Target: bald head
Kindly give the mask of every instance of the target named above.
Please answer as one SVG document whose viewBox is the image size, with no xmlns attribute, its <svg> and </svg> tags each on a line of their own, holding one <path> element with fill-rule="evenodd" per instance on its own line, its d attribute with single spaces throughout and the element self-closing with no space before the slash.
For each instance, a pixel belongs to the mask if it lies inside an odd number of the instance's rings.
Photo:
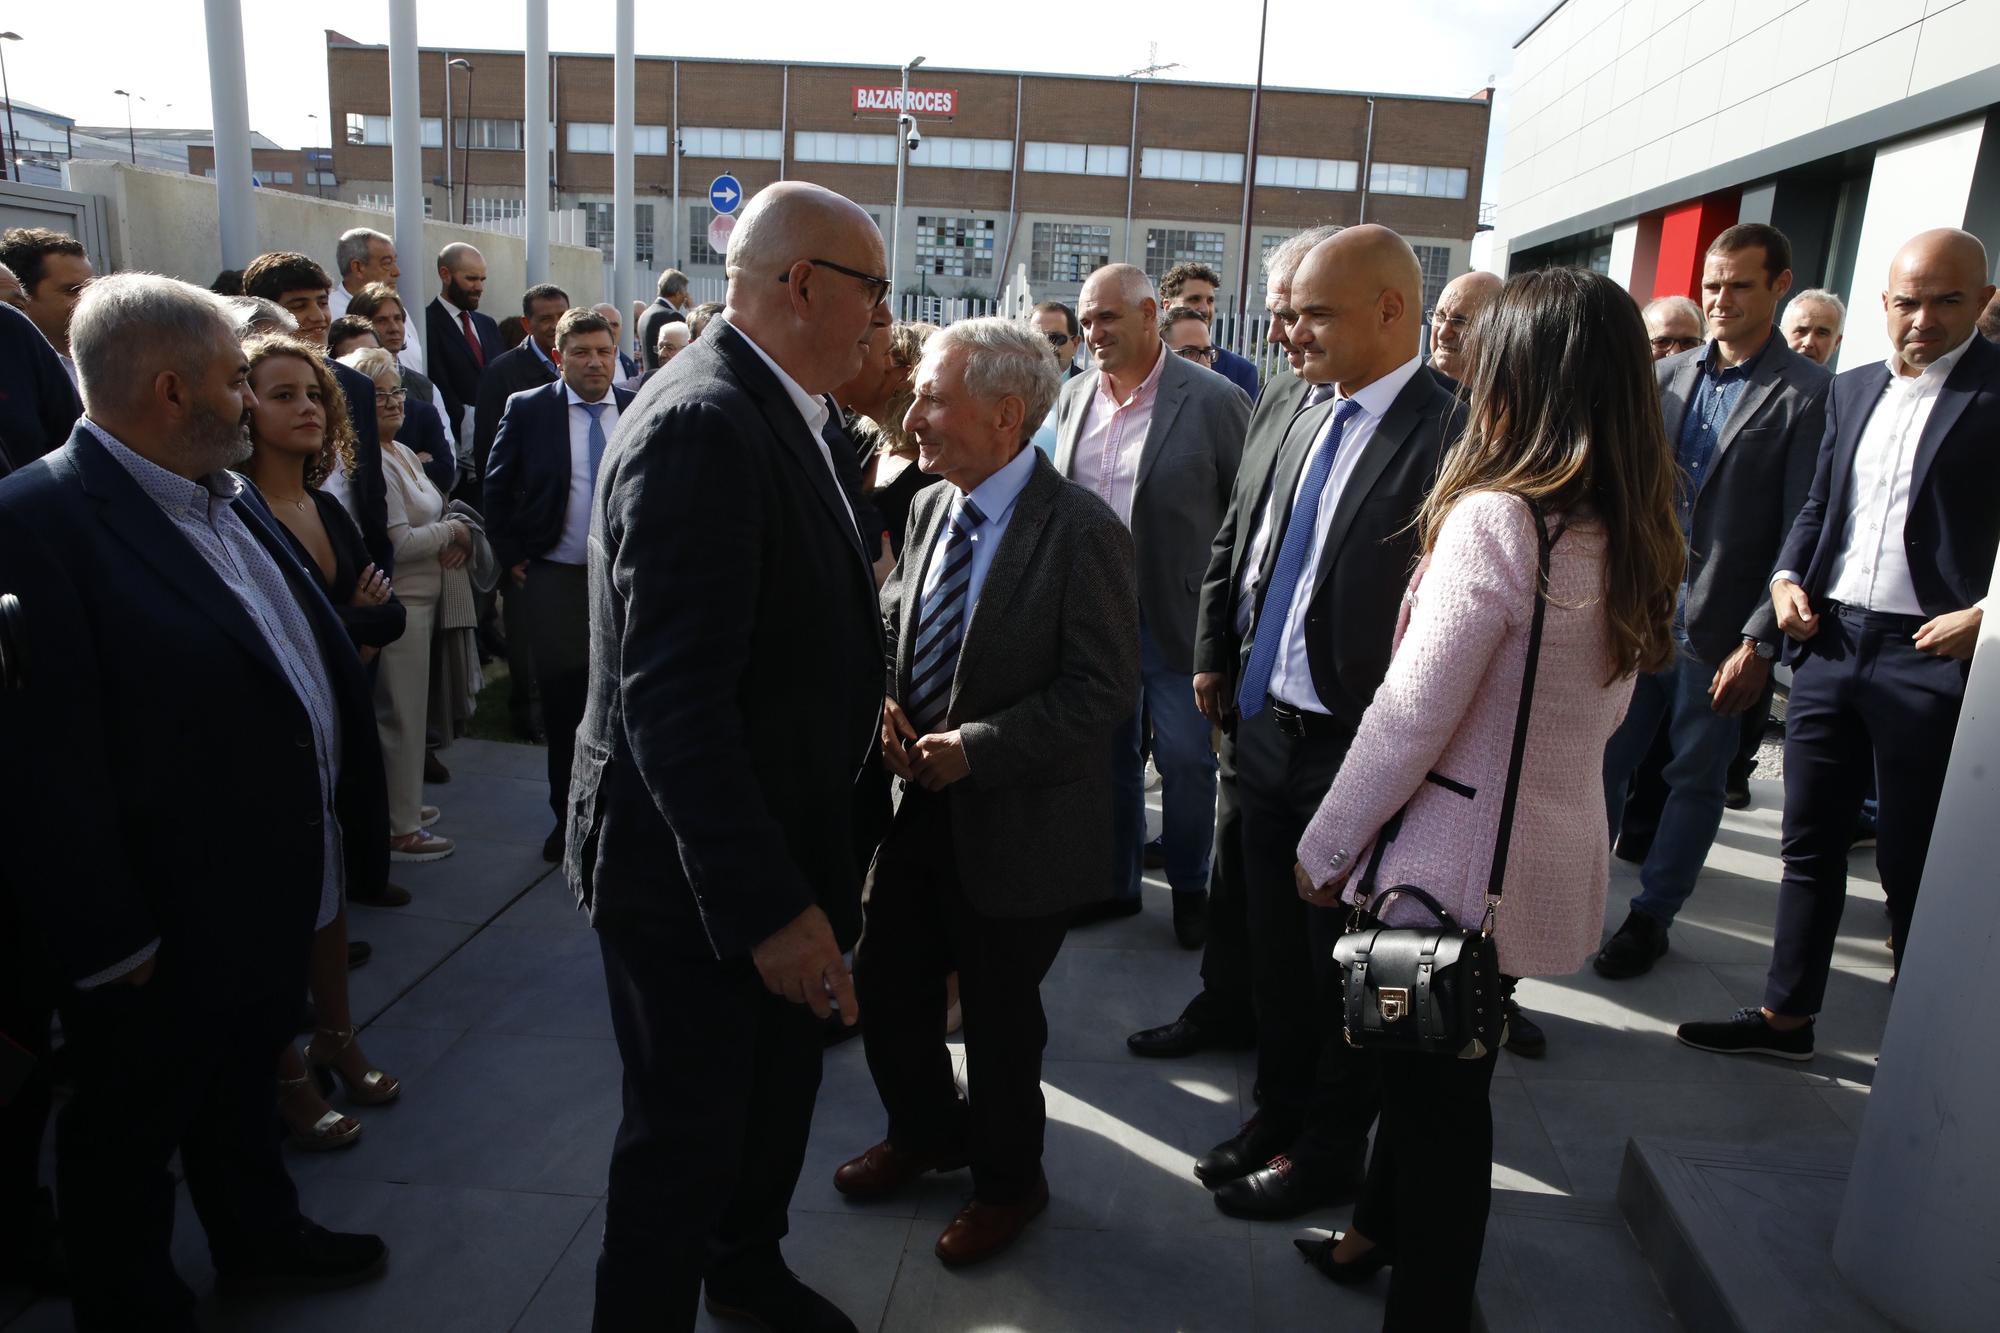
<svg viewBox="0 0 2000 1333">
<path fill-rule="evenodd" d="M 1083 284 L 1076 316 L 1097 368 L 1111 379 L 1115 387 L 1128 394 L 1150 374 L 1163 348 L 1157 324 L 1159 305 L 1152 285 L 1142 269 L 1126 264 L 1113 264 L 1096 269 Z"/>
<path fill-rule="evenodd" d="M 1472 271 L 1452 280 L 1442 291 L 1431 317 L 1432 364 L 1441 373 L 1463 384 L 1469 377 L 1474 349 L 1473 323 L 1502 290 L 1503 282 L 1497 275 L 1483 271 Z"/>
<path fill-rule="evenodd" d="M 807 393 L 822 394 L 847 381 L 859 370 L 873 328 L 888 324 L 886 260 L 881 235 L 872 218 L 853 201 L 822 187 L 802 182 L 780 182 L 760 191 L 747 205 L 732 235 L 727 255 L 728 295 L 725 318 L 780 364 Z"/>
<path fill-rule="evenodd" d="M 1962 230 L 1942 228 L 1919 233 L 1899 250 L 1890 267 L 1888 286 L 1883 295 L 1889 336 L 1904 375 L 1918 375 L 1973 336 L 1980 316 L 1995 295 L 1985 250 L 1978 238 Z"/>
<path fill-rule="evenodd" d="M 1414 252 L 1398 233 L 1370 224 L 1350 227 L 1318 245 L 1303 259 L 1293 282 L 1292 305 L 1297 314 L 1290 337 L 1301 358 L 1299 373 L 1311 383 L 1334 383 L 1349 395 L 1416 357 L 1420 346 L 1422 271 Z"/>
</svg>

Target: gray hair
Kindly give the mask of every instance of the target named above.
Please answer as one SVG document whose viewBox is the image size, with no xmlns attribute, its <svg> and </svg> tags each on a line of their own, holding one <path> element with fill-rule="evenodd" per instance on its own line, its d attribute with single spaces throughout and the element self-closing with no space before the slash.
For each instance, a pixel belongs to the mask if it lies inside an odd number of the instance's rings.
<svg viewBox="0 0 2000 1333">
<path fill-rule="evenodd" d="M 933 361 L 962 346 L 967 352 L 963 379 L 968 393 L 987 401 L 1017 396 L 1024 404 L 1021 442 L 1027 444 L 1047 416 L 1061 389 L 1061 379 L 1047 339 L 1039 332 L 1010 319 L 995 316 L 958 321 L 930 336 L 924 344 L 923 362 Z"/>
<path fill-rule="evenodd" d="M 692 331 L 683 320 L 663 320 L 657 329 L 655 341 L 655 352 L 666 345 L 672 331 L 678 329 L 681 333 L 680 346 L 685 347 L 692 337 Z"/>
<path fill-rule="evenodd" d="M 1335 224 L 1322 224 L 1294 234 L 1270 249 L 1263 257 L 1262 266 L 1267 282 L 1289 282 L 1308 253 L 1318 245 L 1343 230 L 1342 226 Z"/>
<path fill-rule="evenodd" d="M 393 239 L 383 233 L 367 228 L 355 228 L 342 233 L 338 240 L 336 251 L 336 282 L 344 282 L 352 265 L 356 263 L 367 263 L 370 257 L 371 242 L 380 241 L 393 247 Z"/>
<path fill-rule="evenodd" d="M 1101 266 L 1086 278 L 1085 285 L 1099 279 L 1114 281 L 1121 298 L 1136 307 L 1148 299 L 1160 304 L 1160 299 L 1152 281 L 1141 268 L 1131 264 L 1114 263 Z"/>
<path fill-rule="evenodd" d="M 131 272 L 100 277 L 85 287 L 70 324 L 71 348 L 85 410 L 92 413 L 134 406 L 141 392 L 160 371 L 174 371 L 192 380 L 204 373 L 221 337 L 235 338 L 229 312 L 218 297 L 203 288 L 158 274 Z"/>
<path fill-rule="evenodd" d="M 297 333 L 298 320 L 287 310 L 267 298 L 239 295 L 221 299 L 225 312 L 234 322 L 234 330 L 239 339 L 246 339 L 267 326 L 285 333 Z"/>
<path fill-rule="evenodd" d="M 1690 315 L 1694 318 L 1699 331 L 1705 336 L 1707 332 L 1706 319 L 1698 304 L 1685 295 L 1674 295 L 1658 298 L 1646 304 L 1642 310 L 1642 320 L 1656 310 L 1671 310 Z"/>
<path fill-rule="evenodd" d="M 1803 302 L 1820 304 L 1830 307 L 1835 313 L 1834 326 L 1837 335 L 1844 329 L 1846 310 L 1843 300 L 1831 291 L 1817 288 L 1809 288 L 1792 295 L 1786 306 L 1780 321 L 1781 325 L 1788 321 L 1793 308 Z"/>
<path fill-rule="evenodd" d="M 347 366 L 378 381 L 384 378 L 400 379 L 400 370 L 394 356 L 380 347 L 354 349 L 338 359 L 339 363 Z"/>
</svg>

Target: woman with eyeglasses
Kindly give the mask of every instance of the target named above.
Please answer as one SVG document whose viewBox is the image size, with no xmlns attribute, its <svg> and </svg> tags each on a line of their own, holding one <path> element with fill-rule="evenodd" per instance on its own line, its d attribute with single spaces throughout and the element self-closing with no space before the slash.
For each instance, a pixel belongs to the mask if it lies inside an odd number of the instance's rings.
<svg viewBox="0 0 2000 1333">
<path fill-rule="evenodd" d="M 382 443 L 389 537 L 395 551 L 397 592 L 407 610 L 406 634 L 383 651 L 376 690 L 377 720 L 386 769 L 390 813 L 389 852 L 392 861 L 433 861 L 451 855 L 455 844 L 428 831 L 441 812 L 421 803 L 431 656 L 443 569 L 463 568 L 473 547 L 471 528 L 445 515 L 446 502 L 413 452 L 394 438 L 403 421 L 405 392 L 395 358 L 379 348 L 363 348 L 341 360 L 374 380 L 378 435 Z"/>
</svg>

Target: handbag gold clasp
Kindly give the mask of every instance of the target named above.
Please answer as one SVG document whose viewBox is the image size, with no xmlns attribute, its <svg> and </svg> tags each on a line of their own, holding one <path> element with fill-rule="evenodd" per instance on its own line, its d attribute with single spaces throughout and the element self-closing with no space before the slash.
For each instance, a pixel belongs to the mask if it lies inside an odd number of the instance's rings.
<svg viewBox="0 0 2000 1333">
<path fill-rule="evenodd" d="M 1408 988 L 1394 987 L 1383 987 L 1378 989 L 1377 998 L 1379 1010 L 1384 1022 L 1395 1022 L 1404 1017 L 1409 1011 L 1410 994 Z"/>
</svg>

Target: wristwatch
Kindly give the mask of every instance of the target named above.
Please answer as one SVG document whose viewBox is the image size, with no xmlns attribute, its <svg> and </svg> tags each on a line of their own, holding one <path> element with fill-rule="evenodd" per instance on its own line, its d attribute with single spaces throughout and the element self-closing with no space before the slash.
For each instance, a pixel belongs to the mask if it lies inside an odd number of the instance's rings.
<svg viewBox="0 0 2000 1333">
<path fill-rule="evenodd" d="M 1778 655 L 1778 651 L 1776 645 L 1746 636 L 1744 642 L 1751 647 L 1755 656 L 1766 661 L 1775 661 Z"/>
</svg>

